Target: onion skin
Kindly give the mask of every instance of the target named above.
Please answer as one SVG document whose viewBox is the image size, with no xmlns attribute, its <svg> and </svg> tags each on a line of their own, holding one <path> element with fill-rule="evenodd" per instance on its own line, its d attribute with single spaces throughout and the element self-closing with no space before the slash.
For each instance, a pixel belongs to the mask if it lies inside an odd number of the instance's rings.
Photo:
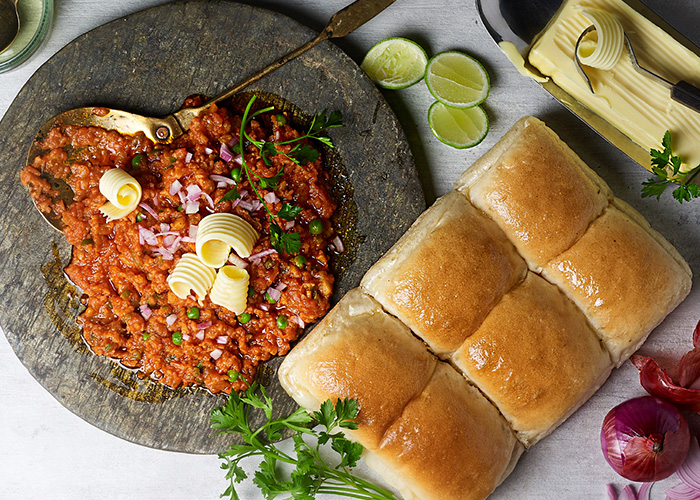
<svg viewBox="0 0 700 500">
<path fill-rule="evenodd" d="M 636 355 L 631 357 L 631 361 L 640 370 L 640 383 L 649 394 L 658 398 L 672 403 L 685 409 L 700 412 L 700 390 L 686 388 L 676 384 L 659 366 L 653 358 Z M 690 355 L 695 349 L 686 355 Z"/>
<path fill-rule="evenodd" d="M 681 466 L 687 456 L 690 442 L 690 435 L 687 423 L 678 409 L 666 402 L 650 396 L 645 396 L 626 401 L 612 409 L 605 417 L 601 432 L 601 444 L 604 456 L 613 469 L 627 480 L 645 482 L 657 481 L 667 478 Z"/>
</svg>

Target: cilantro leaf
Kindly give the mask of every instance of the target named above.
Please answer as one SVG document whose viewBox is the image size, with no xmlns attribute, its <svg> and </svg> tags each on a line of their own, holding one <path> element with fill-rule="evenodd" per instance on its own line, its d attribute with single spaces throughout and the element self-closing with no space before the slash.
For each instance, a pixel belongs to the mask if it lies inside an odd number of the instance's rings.
<svg viewBox="0 0 700 500">
<path fill-rule="evenodd" d="M 270 225 L 270 240 L 273 247 L 279 252 L 285 252 L 289 254 L 294 254 L 299 252 L 301 248 L 300 236 L 297 232 L 285 233 L 278 224 L 275 223 Z"/>
<path fill-rule="evenodd" d="M 277 214 L 277 216 L 285 220 L 291 221 L 297 216 L 298 216 L 301 211 L 301 207 L 295 205 L 291 205 L 285 202 Z"/>
<path fill-rule="evenodd" d="M 284 167 L 282 167 L 278 173 L 273 176 L 269 177 L 260 177 L 258 181 L 259 186 L 263 189 L 273 190 L 277 188 L 280 181 L 284 173 Z"/>
<path fill-rule="evenodd" d="M 217 203 L 217 204 L 222 202 L 223 201 L 232 201 L 237 199 L 240 198 L 240 194 L 237 188 L 235 186 L 225 194 Z"/>
<path fill-rule="evenodd" d="M 304 144 L 297 148 L 295 148 L 289 152 L 287 156 L 293 161 L 298 164 L 303 166 L 309 163 L 312 163 L 317 160 L 320 154 L 316 149 L 308 145 Z"/>
<path fill-rule="evenodd" d="M 271 162 L 270 158 L 278 154 L 277 150 L 274 142 L 265 142 L 260 150 L 264 163 L 268 166 L 272 166 L 272 162 Z"/>
</svg>

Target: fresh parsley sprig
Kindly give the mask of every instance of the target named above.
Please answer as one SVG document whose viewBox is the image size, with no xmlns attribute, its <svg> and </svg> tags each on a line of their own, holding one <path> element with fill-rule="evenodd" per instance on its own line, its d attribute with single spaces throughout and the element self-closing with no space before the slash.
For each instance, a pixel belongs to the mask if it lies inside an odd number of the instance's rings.
<svg viewBox="0 0 700 500">
<path fill-rule="evenodd" d="M 263 457 L 253 479 L 267 500 L 271 500 L 282 494 L 291 495 L 287 498 L 312 500 L 318 493 L 368 500 L 396 500 L 391 493 L 352 475 L 348 470 L 355 466 L 363 450 L 362 446 L 345 438 L 340 429 L 357 429 L 357 423 L 352 420 L 358 413 L 357 401 L 348 399 L 338 400 L 334 406 L 329 399 L 322 404 L 320 410 L 311 414 L 300 408 L 287 418 L 272 419 L 272 402 L 263 387 L 254 382 L 241 396 L 233 390 L 226 405 L 213 411 L 211 417 L 212 427 L 220 432 L 238 433 L 245 444 L 233 445 L 219 456 L 225 462 L 220 466 L 225 471 L 229 484 L 222 497 L 239 500 L 235 486 L 246 478 L 247 474 L 240 465 L 241 461 L 252 456 Z M 282 437 L 284 429 L 293 430 L 294 453 L 285 453 L 273 443 Z M 328 442 L 339 457 L 334 465 L 329 464 L 321 457 L 320 448 Z M 251 408 L 263 412 L 268 421 L 256 429 L 252 428 L 249 419 Z M 294 467 L 287 479 L 281 478 L 276 466 L 280 463 L 286 463 Z M 304 434 L 317 438 L 315 445 L 308 444 Z M 313 429 L 317 424 L 323 428 L 319 433 Z"/>
<path fill-rule="evenodd" d="M 650 149 L 652 168 L 652 172 L 655 176 L 643 182 L 642 197 L 656 196 L 658 200 L 667 187 L 672 183 L 679 185 L 672 193 L 674 198 L 681 203 L 700 196 L 700 187 L 692 181 L 700 172 L 700 165 L 686 172 L 680 172 L 682 161 L 680 157 L 673 154 L 670 131 L 666 130 L 662 141 L 663 151 L 655 149 Z"/>
</svg>

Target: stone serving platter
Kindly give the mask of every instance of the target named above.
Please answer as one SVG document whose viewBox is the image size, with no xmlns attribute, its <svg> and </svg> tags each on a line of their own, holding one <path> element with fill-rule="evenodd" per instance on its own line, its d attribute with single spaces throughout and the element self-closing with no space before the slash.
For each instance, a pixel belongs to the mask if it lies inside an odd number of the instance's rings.
<svg viewBox="0 0 700 500">
<path fill-rule="evenodd" d="M 213 96 L 314 37 L 316 33 L 295 21 L 272 11 L 221 0 L 195 0 L 162 5 L 110 22 L 75 39 L 43 65 L 24 86 L 0 123 L 0 238 L 0 325 L 19 359 L 42 386 L 69 410 L 94 425 L 121 438 L 150 447 L 190 453 L 218 453 L 237 440 L 235 435 L 218 435 L 210 429 L 209 412 L 227 401 L 224 395 L 214 396 L 201 389 L 171 389 L 141 377 L 111 360 L 94 356 L 82 339 L 76 318 L 80 311 L 80 291 L 67 281 L 62 270 L 70 260 L 70 248 L 61 234 L 48 225 L 35 208 L 19 177 L 33 138 L 43 123 L 59 112 L 80 106 L 104 106 L 160 117 L 178 109 L 187 95 L 198 94 Z M 338 262 L 334 303 L 355 286 L 372 263 L 396 241 L 426 206 L 406 137 L 388 104 L 358 66 L 332 43 L 325 42 L 249 88 L 265 101 L 287 107 L 300 125 L 325 108 L 342 112 L 345 126 L 330 133 L 337 150 L 326 152 L 334 193 L 342 205 L 336 223 L 348 249 Z M 278 358 L 261 369 L 259 379 L 271 395 L 280 416 L 298 408 L 277 383 Z"/>
</svg>

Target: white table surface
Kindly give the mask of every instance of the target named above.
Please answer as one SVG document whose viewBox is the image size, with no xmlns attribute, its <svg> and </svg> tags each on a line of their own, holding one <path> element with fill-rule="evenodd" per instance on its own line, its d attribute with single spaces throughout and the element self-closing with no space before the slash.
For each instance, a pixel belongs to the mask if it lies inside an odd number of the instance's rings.
<svg viewBox="0 0 700 500">
<path fill-rule="evenodd" d="M 639 197 L 639 189 L 646 172 L 587 128 L 536 84 L 520 76 L 503 57 L 478 20 L 473 0 L 399 0 L 388 10 L 338 44 L 357 61 L 377 41 L 388 36 L 406 36 L 419 41 L 430 54 L 450 49 L 460 49 L 481 58 L 491 74 L 493 88 L 485 107 L 491 119 L 491 132 L 483 143 L 472 150 L 458 151 L 439 143 L 428 129 L 426 113 L 432 99 L 423 83 L 402 91 L 384 93 L 407 132 L 428 202 L 449 191 L 457 176 L 501 137 L 516 120 L 527 113 L 543 118 L 612 186 L 616 194 L 642 212 L 659 231 L 672 241 L 686 258 L 696 274 L 700 271 L 700 201 L 682 206 L 666 197 L 660 202 Z M 97 429 L 66 410 L 32 378 L 15 355 L 4 336 L 0 334 L 0 500 L 29 499 L 216 499 L 226 486 L 217 457 L 182 454 L 159 451 L 126 442 Z M 600 423 L 609 409 L 626 399 L 642 394 L 635 369 L 628 363 L 614 373 L 601 390 L 553 434 L 524 455 L 514 473 L 490 498 L 495 499 L 606 499 L 604 485 L 610 482 L 620 488 L 627 483 L 607 466 L 599 449 Z M 53 30 L 39 52 L 18 69 L 0 75 L 0 118 L 21 88 L 41 64 L 78 35 L 121 16 L 164 2 L 160 0 L 57 0 Z M 696 290 L 651 336 L 642 351 L 667 360 L 677 359 L 690 347 L 692 330 L 700 315 L 700 294 Z M 331 14 L 346 4 L 348 0 L 250 0 L 246 3 L 274 8 L 319 31 Z M 648 0 L 648 4 L 699 44 L 700 6 L 696 0 Z M 671 478 L 656 486 L 651 498 L 661 499 L 666 488 L 677 482 Z M 242 498 L 252 500 L 263 498 L 251 485 L 245 484 Z"/>
</svg>

